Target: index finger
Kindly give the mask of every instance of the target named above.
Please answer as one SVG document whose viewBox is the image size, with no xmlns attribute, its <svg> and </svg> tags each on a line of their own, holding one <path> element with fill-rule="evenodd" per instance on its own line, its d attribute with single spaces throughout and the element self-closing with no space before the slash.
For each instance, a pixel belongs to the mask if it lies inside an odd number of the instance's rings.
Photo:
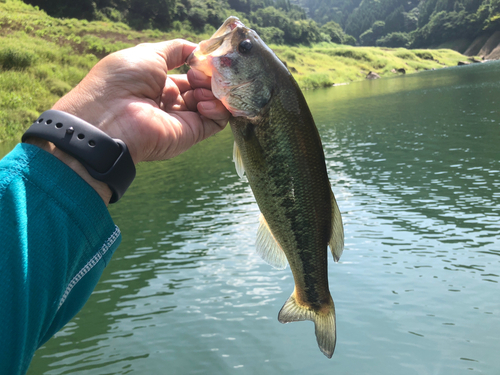
<svg viewBox="0 0 500 375">
<path fill-rule="evenodd" d="M 167 69 L 170 70 L 179 67 L 184 64 L 187 58 L 197 46 L 197 44 L 181 39 L 176 39 L 174 40 L 157 43 L 157 50 L 160 55 L 164 58 L 167 64 Z"/>
</svg>

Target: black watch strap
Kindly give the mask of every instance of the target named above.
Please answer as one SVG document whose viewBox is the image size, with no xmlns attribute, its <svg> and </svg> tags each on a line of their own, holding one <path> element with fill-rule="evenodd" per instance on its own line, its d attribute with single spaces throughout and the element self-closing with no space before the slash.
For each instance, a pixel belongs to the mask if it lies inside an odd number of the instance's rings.
<svg viewBox="0 0 500 375">
<path fill-rule="evenodd" d="M 122 140 L 112 138 L 96 127 L 73 115 L 64 112 L 53 110 L 43 112 L 39 117 L 24 134 L 22 138 L 23 143 L 29 137 L 38 137 L 51 142 L 58 148 L 77 159 L 87 170 L 92 177 L 107 184 L 113 193 L 109 203 L 115 203 L 120 199 L 135 178 L 136 172 L 134 164 L 126 144 Z"/>
</svg>

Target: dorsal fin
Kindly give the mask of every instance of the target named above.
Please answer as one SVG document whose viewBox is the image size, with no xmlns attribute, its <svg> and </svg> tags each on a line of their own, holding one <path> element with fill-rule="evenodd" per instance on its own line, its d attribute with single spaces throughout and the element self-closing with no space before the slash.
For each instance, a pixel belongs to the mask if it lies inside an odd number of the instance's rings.
<svg viewBox="0 0 500 375">
<path fill-rule="evenodd" d="M 329 242 L 329 246 L 333 256 L 336 263 L 342 254 L 344 246 L 344 233 L 342 219 L 340 211 L 334 196 L 333 192 L 331 192 L 332 216 L 332 227 L 331 236 Z"/>
<path fill-rule="evenodd" d="M 257 234 L 256 247 L 257 253 L 269 264 L 275 268 L 280 269 L 286 268 L 287 262 L 286 256 L 278 242 L 277 242 L 268 225 L 263 215 L 261 213 L 259 220 L 260 223 Z"/>
<path fill-rule="evenodd" d="M 240 178 L 243 178 L 244 174 L 244 168 L 242 159 L 240 151 L 235 140 L 233 148 L 233 160 L 235 164 L 236 170 Z"/>
</svg>

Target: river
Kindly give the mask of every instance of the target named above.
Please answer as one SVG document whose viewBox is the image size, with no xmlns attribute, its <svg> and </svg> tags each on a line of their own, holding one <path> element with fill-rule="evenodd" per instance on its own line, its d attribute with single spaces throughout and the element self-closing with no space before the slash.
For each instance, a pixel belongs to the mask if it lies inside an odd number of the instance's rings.
<svg viewBox="0 0 500 375">
<path fill-rule="evenodd" d="M 27 374 L 446 374 L 497 373 L 500 366 L 500 276 L 500 61 L 351 84 L 305 93 L 323 141 L 329 175 L 343 217 L 345 229 L 345 249 L 339 263 L 329 262 L 330 289 L 336 305 L 338 340 L 333 358 L 329 361 L 317 348 L 312 321 L 280 325 L 276 315 L 294 288 L 290 269 L 276 270 L 262 261 L 254 251 L 259 212 L 247 182 L 238 178 L 232 160 L 232 136 L 229 128 L 173 160 L 139 165 L 136 180 L 123 199 L 109 210 L 123 234 L 123 241 L 86 306 L 58 334 L 38 350 Z"/>
</svg>

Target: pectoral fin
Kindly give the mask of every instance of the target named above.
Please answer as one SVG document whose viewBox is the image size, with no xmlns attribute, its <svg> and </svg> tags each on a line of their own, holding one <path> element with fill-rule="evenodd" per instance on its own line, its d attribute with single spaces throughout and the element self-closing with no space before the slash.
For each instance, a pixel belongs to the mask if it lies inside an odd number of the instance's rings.
<svg viewBox="0 0 500 375">
<path fill-rule="evenodd" d="M 344 246 L 344 235 L 342 219 L 340 211 L 335 199 L 333 192 L 331 192 L 332 212 L 332 226 L 331 237 L 329 241 L 329 246 L 333 256 L 336 263 L 342 254 Z"/>
<path fill-rule="evenodd" d="M 256 247 L 257 253 L 269 264 L 275 268 L 280 269 L 285 269 L 287 264 L 287 260 L 286 256 L 278 242 L 277 242 L 268 225 L 263 215 L 261 213 L 259 220 L 260 223 L 257 234 Z"/>
<path fill-rule="evenodd" d="M 237 146 L 236 142 L 234 142 L 233 153 L 233 160 L 235 164 L 236 170 L 240 178 L 243 178 L 244 172 L 245 172 L 241 155 L 241 153 L 238 146 Z"/>
</svg>

